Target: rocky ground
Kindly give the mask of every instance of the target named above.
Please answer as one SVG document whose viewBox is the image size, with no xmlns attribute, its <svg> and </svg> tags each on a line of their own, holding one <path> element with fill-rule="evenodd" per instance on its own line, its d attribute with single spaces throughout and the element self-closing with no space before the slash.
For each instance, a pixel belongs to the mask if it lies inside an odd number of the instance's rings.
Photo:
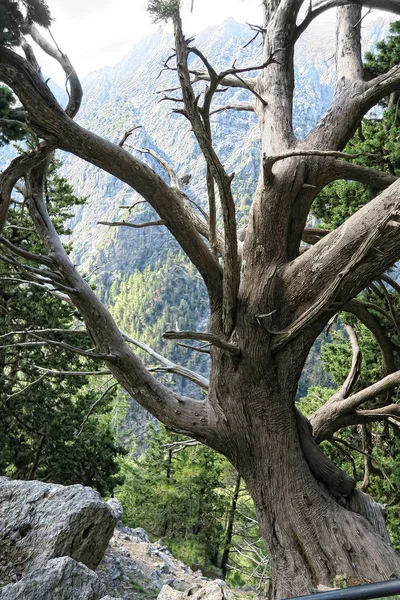
<svg viewBox="0 0 400 600">
<path fill-rule="evenodd" d="M 179 591 L 184 591 L 194 585 L 200 585 L 208 581 L 199 571 L 195 572 L 173 557 L 168 549 L 159 542 L 152 544 L 144 530 L 119 527 L 115 529 L 104 557 L 96 572 L 105 585 L 108 593 L 119 596 L 125 600 L 143 600 L 143 598 L 156 598 L 162 588 L 166 584 Z"/>
<path fill-rule="evenodd" d="M 123 513 L 121 505 L 114 499 L 104 502 L 93 489 L 79 485 L 64 486 L 32 481 L 16 481 L 0 476 L 0 600 L 145 600 L 158 597 L 159 600 L 196 600 L 252 600 L 256 595 L 250 591 L 232 590 L 222 581 L 205 579 L 200 571 L 195 572 L 174 557 L 161 542 L 151 543 L 144 529 L 124 528 L 121 523 Z"/>
<path fill-rule="evenodd" d="M 143 600 L 159 596 L 160 600 L 177 600 L 181 597 L 200 595 L 202 598 L 206 589 L 208 598 L 210 590 L 214 588 L 216 599 L 229 598 L 254 598 L 255 594 L 245 590 L 232 590 L 220 580 L 214 582 L 203 576 L 199 570 L 195 572 L 183 563 L 172 556 L 168 548 L 160 542 L 151 543 L 146 533 L 143 529 L 124 528 L 119 526 L 115 530 L 103 559 L 96 572 L 106 588 L 108 594 L 126 600 Z"/>
</svg>

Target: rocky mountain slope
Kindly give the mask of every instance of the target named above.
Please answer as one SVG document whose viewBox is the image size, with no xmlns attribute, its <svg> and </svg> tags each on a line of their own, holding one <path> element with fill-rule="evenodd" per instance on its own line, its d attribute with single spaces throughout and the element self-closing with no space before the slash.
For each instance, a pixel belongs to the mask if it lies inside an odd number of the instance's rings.
<svg viewBox="0 0 400 600">
<path fill-rule="evenodd" d="M 173 88 L 177 85 L 174 72 L 162 71 L 164 62 L 171 54 L 172 38 L 167 34 L 161 33 L 142 39 L 130 53 L 112 68 L 106 67 L 87 76 L 83 81 L 85 96 L 78 120 L 84 126 L 114 141 L 118 141 L 127 130 L 140 125 L 129 140 L 128 145 L 137 148 L 145 147 L 154 149 L 173 166 L 179 176 L 192 174 L 187 190 L 190 196 L 201 204 L 205 203 L 204 164 L 185 118 L 171 112 L 172 102 L 159 100 L 164 96 L 157 91 Z M 141 270 L 175 244 L 163 227 L 135 230 L 125 228 L 111 229 L 98 224 L 98 220 L 113 221 L 128 217 L 121 205 L 130 205 L 139 198 L 134 192 L 111 176 L 74 157 L 67 157 L 63 171 L 74 185 L 78 194 L 88 198 L 87 204 L 79 209 L 73 221 L 75 260 L 87 271 L 97 268 L 101 273 L 130 272 L 136 268 Z M 294 119 L 296 134 L 302 138 L 325 112 L 331 98 L 334 79 L 334 20 L 318 20 L 300 39 L 296 51 L 296 85 Z M 213 134 L 215 146 L 229 172 L 235 172 L 234 191 L 237 201 L 239 220 L 244 217 L 258 177 L 258 134 L 256 120 L 252 113 L 229 111 L 213 115 Z M 252 33 L 247 26 L 230 19 L 218 26 L 210 27 L 196 37 L 195 44 L 200 48 L 217 70 L 228 67 L 236 60 L 238 65 L 257 65 L 260 48 L 258 41 L 244 48 Z M 388 30 L 388 21 L 378 17 L 364 26 L 365 48 L 370 48 Z M 246 90 L 237 89 L 218 96 L 218 103 L 248 101 L 252 98 Z M 136 223 L 151 217 L 151 209 L 142 204 L 137 207 L 130 216 Z M 151 166 L 161 172 L 153 158 L 144 156 Z"/>
<path fill-rule="evenodd" d="M 122 508 L 118 501 L 111 499 L 106 504 L 93 489 L 79 485 L 65 486 L 33 481 L 19 481 L 0 477 L 0 600 L 100 600 L 143 600 L 159 596 L 160 600 L 182 600 L 188 595 L 202 600 L 224 597 L 228 600 L 253 599 L 256 595 L 242 590 L 231 590 L 223 581 L 206 579 L 199 570 L 195 573 L 180 561 L 176 560 L 161 542 L 151 544 L 145 530 L 124 528 L 121 523 Z"/>
<path fill-rule="evenodd" d="M 167 329 L 203 329 L 207 323 L 206 302 L 196 302 L 206 294 L 189 265 L 182 262 L 176 267 L 177 245 L 165 227 L 135 229 L 123 227 L 111 228 L 97 223 L 126 220 L 139 223 L 157 218 L 151 208 L 143 201 L 131 211 L 120 207 L 129 206 L 141 200 L 135 192 L 113 177 L 73 156 L 67 156 L 62 172 L 73 184 L 78 195 L 87 197 L 87 204 L 78 209 L 72 223 L 75 261 L 85 273 L 95 273 L 93 280 L 123 328 L 132 336 L 138 337 L 182 364 L 188 364 L 207 375 L 207 360 L 170 342 L 165 345 L 160 336 Z M 87 76 L 83 81 L 84 99 L 78 120 L 84 126 L 117 143 L 129 129 L 140 126 L 129 139 L 125 147 L 135 153 L 137 148 L 151 148 L 166 160 L 180 177 L 191 174 L 190 182 L 184 191 L 200 205 L 206 207 L 205 164 L 185 118 L 172 112 L 175 103 L 162 100 L 165 94 L 157 92 L 174 89 L 177 84 L 174 72 L 162 67 L 171 54 L 172 37 L 161 32 L 140 41 L 128 55 L 113 67 L 106 67 Z M 315 22 L 299 40 L 296 50 L 296 81 L 294 111 L 295 132 L 300 137 L 304 137 L 326 110 L 333 94 L 335 25 L 332 16 Z M 248 112 L 226 111 L 215 114 L 212 119 L 214 145 L 229 173 L 234 171 L 233 189 L 236 200 L 239 226 L 244 224 L 258 176 L 259 154 L 258 129 L 255 116 Z M 237 65 L 256 65 L 259 61 L 260 46 L 258 40 L 246 46 L 253 34 L 248 27 L 230 19 L 220 25 L 210 27 L 197 36 L 194 43 L 200 48 L 217 70 L 229 67 L 235 60 Z M 369 49 L 388 31 L 389 21 L 379 17 L 364 23 L 364 48 Z M 250 93 L 242 89 L 231 89 L 217 96 L 216 104 L 251 101 Z M 164 178 L 165 173 L 151 156 L 145 154 L 141 157 Z M 183 392 L 184 380 L 175 377 L 174 383 Z M 201 394 L 190 386 L 186 393 Z M 169 91 L 168 96 L 179 97 L 179 92 Z M 198 84 L 199 94 L 204 88 L 204 82 Z M 192 66 L 201 66 L 194 58 Z"/>
</svg>

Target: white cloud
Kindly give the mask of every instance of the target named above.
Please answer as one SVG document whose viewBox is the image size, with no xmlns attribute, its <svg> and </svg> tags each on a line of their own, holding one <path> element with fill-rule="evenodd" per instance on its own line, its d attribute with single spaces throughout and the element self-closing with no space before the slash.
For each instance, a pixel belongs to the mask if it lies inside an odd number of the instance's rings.
<svg viewBox="0 0 400 600">
<path fill-rule="evenodd" d="M 153 25 L 145 9 L 146 0 L 67 0 L 47 0 L 54 20 L 52 32 L 60 48 L 67 53 L 80 76 L 106 65 L 113 65 L 119 60 L 143 37 L 158 29 L 160 25 Z M 193 33 L 200 31 L 210 24 L 216 24 L 231 16 L 241 22 L 261 22 L 260 0 L 195 0 L 193 15 L 187 8 L 184 12 L 184 23 L 186 31 Z M 40 54 L 40 60 L 44 72 L 60 83 L 63 78 L 48 58 Z"/>
<path fill-rule="evenodd" d="M 140 39 L 166 25 L 153 25 L 145 9 L 148 0 L 47 0 L 54 20 L 52 32 L 60 48 L 67 53 L 80 76 L 107 65 L 111 66 L 127 54 Z M 183 0 L 184 4 L 183 18 L 185 31 L 189 34 L 197 33 L 211 24 L 217 24 L 229 17 L 233 17 L 240 22 L 262 23 L 261 0 L 194 0 L 194 11 L 192 15 L 189 10 L 190 0 Z M 64 76 L 59 67 L 45 55 L 38 52 L 39 59 L 44 73 L 52 78 L 60 85 L 64 86 Z M 323 15 L 322 19 L 332 19 L 335 15 L 331 12 Z M 379 14 L 374 10 L 374 15 Z"/>
</svg>

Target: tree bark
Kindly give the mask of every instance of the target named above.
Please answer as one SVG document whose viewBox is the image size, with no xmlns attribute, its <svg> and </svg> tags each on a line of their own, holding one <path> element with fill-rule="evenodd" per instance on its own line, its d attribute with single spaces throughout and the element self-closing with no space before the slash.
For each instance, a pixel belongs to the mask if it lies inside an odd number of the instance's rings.
<svg viewBox="0 0 400 600">
<path fill-rule="evenodd" d="M 334 586 L 336 577 L 346 577 L 352 581 L 364 582 L 388 579 L 393 573 L 400 574 L 400 558 L 366 518 L 344 507 L 354 493 L 344 479 L 343 496 L 329 492 L 329 481 L 317 480 L 313 471 L 317 465 L 310 464 L 301 441 L 295 406 L 296 370 L 301 368 L 307 352 L 294 343 L 275 355 L 272 362 L 268 342 L 269 334 L 256 322 L 252 322 L 247 310 L 237 315 L 236 335 L 243 354 L 238 358 L 213 349 L 214 359 L 219 361 L 218 377 L 211 377 L 210 402 L 222 417 L 218 450 L 223 452 L 237 468 L 246 483 L 255 503 L 258 519 L 270 561 L 272 576 L 272 597 L 277 599 L 314 592 L 318 585 Z"/>
</svg>

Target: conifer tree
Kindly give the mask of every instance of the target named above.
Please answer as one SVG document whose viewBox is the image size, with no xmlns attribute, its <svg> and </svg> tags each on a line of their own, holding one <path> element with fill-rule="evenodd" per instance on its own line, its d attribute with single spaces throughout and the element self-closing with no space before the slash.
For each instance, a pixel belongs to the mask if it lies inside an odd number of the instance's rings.
<svg viewBox="0 0 400 600">
<path fill-rule="evenodd" d="M 97 369 L 94 362 L 77 356 L 69 351 L 55 347 L 47 349 L 40 343 L 42 331 L 50 332 L 53 341 L 61 341 L 58 331 L 70 327 L 80 329 L 81 322 L 75 309 L 50 294 L 45 284 L 35 285 L 28 277 L 35 264 L 26 260 L 24 270 L 17 267 L 6 249 L 0 267 L 0 362 L 0 402 L 2 417 L 0 424 L 0 473 L 23 479 L 39 479 L 66 484 L 79 483 L 96 487 L 103 495 L 112 492 L 116 479 L 117 466 L 116 457 L 120 449 L 114 438 L 110 423 L 112 389 L 96 407 L 96 402 L 109 387 L 109 377 L 103 377 L 100 384 L 92 382 L 89 376 L 69 376 L 61 373 L 74 371 L 89 372 Z M 70 233 L 65 223 L 73 207 L 85 201 L 73 195 L 72 186 L 58 174 L 59 162 L 54 160 L 50 167 L 46 185 L 47 203 L 59 233 L 65 235 Z M 21 249 L 28 247 L 39 254 L 44 247 L 30 225 L 22 194 L 14 201 L 4 239 L 11 244 L 18 243 Z M 68 344 L 81 344 L 82 336 L 77 333 L 69 335 Z"/>
</svg>

